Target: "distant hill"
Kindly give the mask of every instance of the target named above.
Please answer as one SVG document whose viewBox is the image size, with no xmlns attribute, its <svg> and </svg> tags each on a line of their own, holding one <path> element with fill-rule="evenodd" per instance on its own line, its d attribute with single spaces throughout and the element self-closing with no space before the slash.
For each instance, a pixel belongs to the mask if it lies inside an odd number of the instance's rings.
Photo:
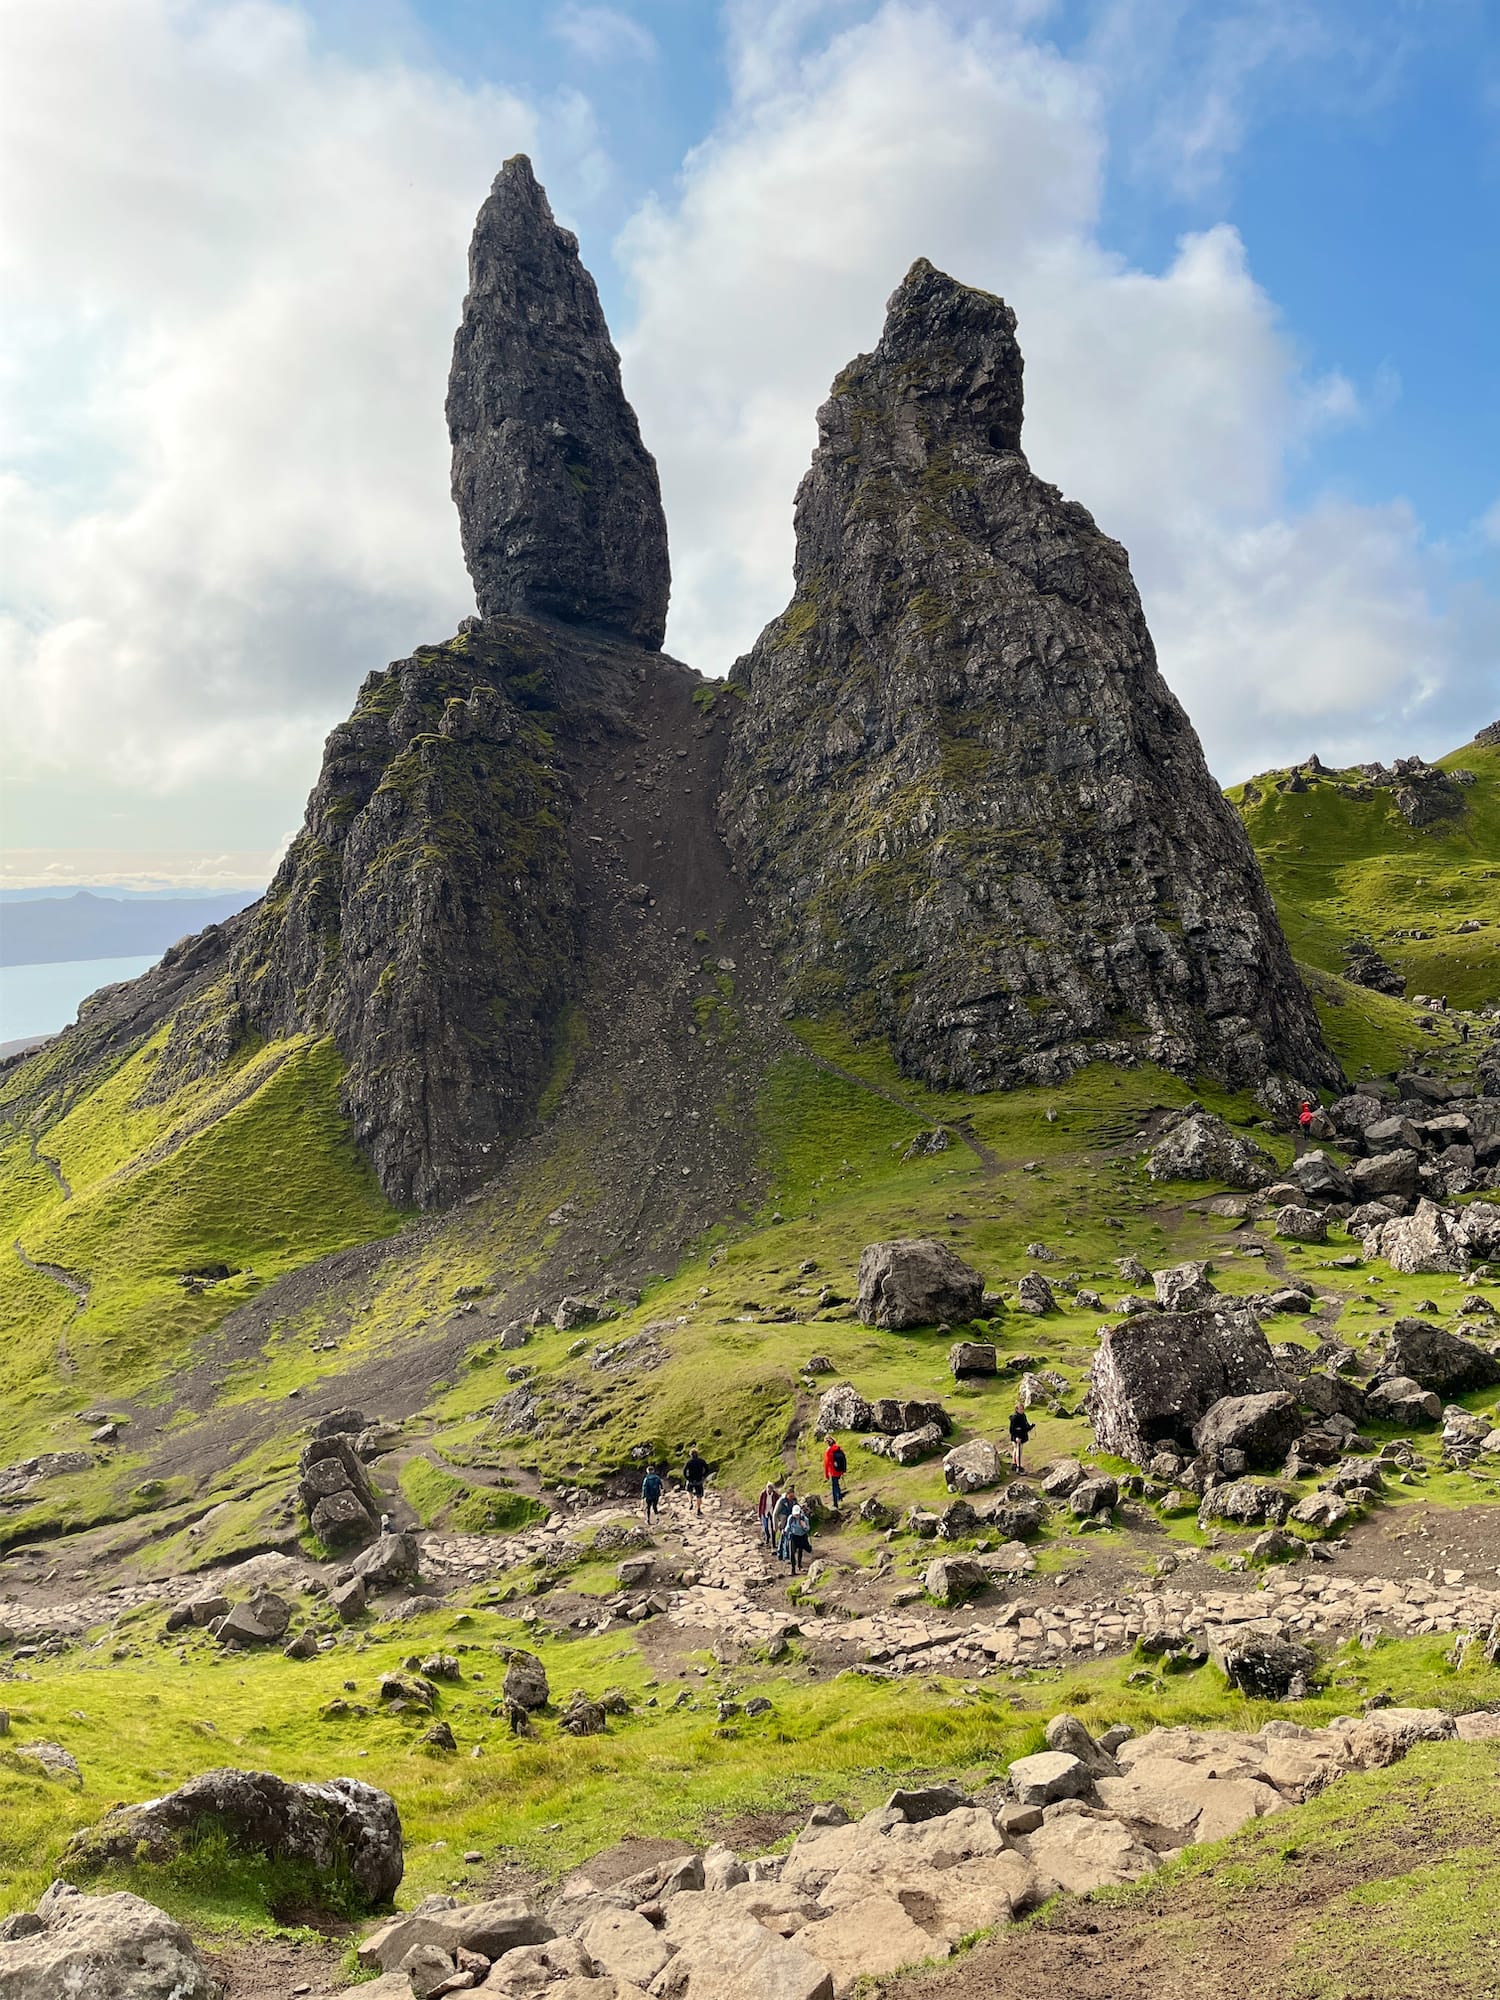
<svg viewBox="0 0 1500 2000">
<path fill-rule="evenodd" d="M 1406 983 L 1406 994 L 1446 995 L 1452 1005 L 1476 1009 L 1500 1000 L 1500 749 L 1487 729 L 1475 741 L 1427 766 L 1418 758 L 1332 771 L 1311 763 L 1261 775 L 1227 794 L 1241 813 L 1294 953 L 1306 965 L 1342 977 L 1351 971 L 1350 948 L 1366 942 Z"/>
<path fill-rule="evenodd" d="M 253 892 L 238 890 L 205 897 L 151 900 L 104 897 L 85 890 L 70 895 L 5 903 L 0 909 L 0 966 L 55 963 L 161 952 L 178 940 L 224 920 L 255 899 Z"/>
</svg>

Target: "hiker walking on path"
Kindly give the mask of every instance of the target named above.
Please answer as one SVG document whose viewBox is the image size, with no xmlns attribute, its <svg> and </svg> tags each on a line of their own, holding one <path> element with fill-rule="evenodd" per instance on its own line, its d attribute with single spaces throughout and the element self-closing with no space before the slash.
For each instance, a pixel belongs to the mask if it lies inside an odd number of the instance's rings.
<svg viewBox="0 0 1500 2000">
<path fill-rule="evenodd" d="M 1033 1428 L 1022 1404 L 1018 1401 L 1009 1419 L 1009 1433 L 1011 1444 L 1012 1467 L 1017 1473 L 1023 1470 L 1023 1452 Z"/>
<path fill-rule="evenodd" d="M 769 1479 L 762 1489 L 757 1502 L 757 1516 L 766 1548 L 774 1548 L 775 1542 L 774 1515 L 777 1504 L 781 1496 L 778 1487 Z"/>
<path fill-rule="evenodd" d="M 655 1467 L 649 1467 L 643 1479 L 641 1493 L 644 1506 L 645 1521 L 648 1527 L 658 1516 L 663 1489 L 663 1481 L 660 1473 Z"/>
<path fill-rule="evenodd" d="M 847 1462 L 846 1455 L 833 1434 L 828 1433 L 823 1464 L 823 1477 L 830 1484 L 832 1508 L 836 1511 L 840 1509 L 842 1501 L 842 1483 L 847 1473 Z"/>
<path fill-rule="evenodd" d="M 772 1512 L 773 1545 L 779 1560 L 788 1560 L 787 1525 L 791 1513 L 796 1503 L 795 1490 L 789 1485 L 787 1489 L 779 1494 Z"/>
<path fill-rule="evenodd" d="M 1310 1102 L 1304 1100 L 1300 1105 L 1298 1117 L 1298 1130 L 1295 1143 L 1296 1154 L 1300 1157 L 1307 1147 L 1314 1115 Z"/>
<path fill-rule="evenodd" d="M 798 1576 L 810 1555 L 811 1525 L 802 1501 L 794 1501 L 788 1515 L 786 1535 L 792 1577 Z"/>
<path fill-rule="evenodd" d="M 701 1515 L 706 1482 L 709 1475 L 709 1467 L 700 1454 L 696 1443 L 691 1443 L 684 1467 L 684 1482 L 695 1513 Z"/>
</svg>

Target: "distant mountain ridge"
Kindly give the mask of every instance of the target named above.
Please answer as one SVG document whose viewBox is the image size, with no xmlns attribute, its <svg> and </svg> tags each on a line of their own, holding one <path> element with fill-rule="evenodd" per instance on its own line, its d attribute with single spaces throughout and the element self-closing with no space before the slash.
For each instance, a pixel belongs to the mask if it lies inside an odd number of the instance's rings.
<svg viewBox="0 0 1500 2000">
<path fill-rule="evenodd" d="M 0 904 L 0 967 L 45 964 L 159 953 L 184 938 L 233 915 L 256 898 L 253 890 L 230 891 L 203 897 L 118 900 L 81 889 L 74 894 Z"/>
</svg>

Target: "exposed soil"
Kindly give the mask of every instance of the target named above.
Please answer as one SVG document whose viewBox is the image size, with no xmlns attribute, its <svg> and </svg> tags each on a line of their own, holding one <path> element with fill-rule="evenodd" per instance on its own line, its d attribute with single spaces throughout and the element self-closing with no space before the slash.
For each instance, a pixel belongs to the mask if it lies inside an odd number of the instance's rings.
<svg viewBox="0 0 1500 2000">
<path fill-rule="evenodd" d="M 226 2000 L 285 2000 L 300 1992 L 318 1993 L 343 1986 L 342 1964 L 348 1941 L 343 1935 L 318 1940 L 245 1938 L 216 1951 L 204 1951 L 207 1962 L 226 1984 Z"/>
<path fill-rule="evenodd" d="M 1351 1910 L 1347 1945 L 1330 1936 L 1308 1951 L 1309 1929 L 1360 1886 L 1402 1876 L 1418 1857 L 1425 1867 L 1468 1850 L 1475 1829 L 1449 1800 L 1424 1798 L 1416 1776 L 1383 1824 L 1367 1815 L 1357 1820 L 1358 1839 L 1336 1844 L 1337 1851 L 1294 1858 L 1256 1883 L 1252 1894 L 1202 1876 L 1120 1902 L 1066 1898 L 1032 1924 L 981 1946 L 946 1970 L 879 1982 L 873 1990 L 885 2000 L 1491 2000 L 1500 1990 L 1493 1957 L 1459 1967 L 1404 1950 L 1395 1970 Z"/>
</svg>

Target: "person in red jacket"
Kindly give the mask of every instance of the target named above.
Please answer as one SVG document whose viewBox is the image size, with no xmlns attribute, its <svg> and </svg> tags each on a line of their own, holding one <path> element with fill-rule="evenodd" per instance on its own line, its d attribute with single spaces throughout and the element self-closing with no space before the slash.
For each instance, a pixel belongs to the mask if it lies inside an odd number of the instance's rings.
<svg viewBox="0 0 1500 2000">
<path fill-rule="evenodd" d="M 836 1510 L 840 1510 L 842 1499 L 842 1484 L 847 1471 L 846 1455 L 833 1434 L 827 1434 L 823 1466 L 823 1477 L 830 1483 L 832 1507 Z"/>
<path fill-rule="evenodd" d="M 1299 1109 L 1296 1151 L 1299 1155 L 1306 1150 L 1314 1115 L 1310 1102 L 1302 1101 Z"/>
</svg>

